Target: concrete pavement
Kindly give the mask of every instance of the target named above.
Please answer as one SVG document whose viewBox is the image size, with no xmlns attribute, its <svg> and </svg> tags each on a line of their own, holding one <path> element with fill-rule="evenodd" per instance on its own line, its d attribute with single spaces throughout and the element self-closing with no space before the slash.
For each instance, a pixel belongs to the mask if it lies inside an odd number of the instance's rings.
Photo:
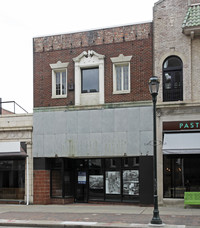
<svg viewBox="0 0 200 228">
<path fill-rule="evenodd" d="M 153 207 L 145 207 L 129 205 L 115 205 L 93 204 L 79 204 L 57 205 L 18 205 L 0 204 L 0 226 L 17 226 L 22 227 L 26 226 L 39 227 L 79 227 L 90 228 L 103 227 L 107 228 L 110 227 L 114 228 L 125 227 L 129 228 L 133 227 L 156 227 L 149 225 L 152 218 L 153 211 Z M 200 228 L 200 207 L 187 207 L 185 210 L 184 206 L 160 206 L 159 209 L 160 213 L 160 217 L 162 220 L 165 228 Z"/>
</svg>

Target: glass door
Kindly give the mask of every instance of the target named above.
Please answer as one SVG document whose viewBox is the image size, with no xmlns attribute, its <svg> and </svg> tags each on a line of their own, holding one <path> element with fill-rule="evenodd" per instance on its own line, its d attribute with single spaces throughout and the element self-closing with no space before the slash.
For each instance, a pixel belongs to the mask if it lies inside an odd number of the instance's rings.
<svg viewBox="0 0 200 228">
<path fill-rule="evenodd" d="M 82 203 L 87 203 L 88 201 L 88 160 L 86 159 L 80 159 L 76 160 L 76 169 L 75 186 L 75 202 Z"/>
<path fill-rule="evenodd" d="M 77 173 L 76 178 L 77 176 L 76 180 L 75 197 L 75 201 L 81 203 L 87 203 L 88 201 L 88 183 L 87 172 L 82 170 L 78 170 Z"/>
</svg>

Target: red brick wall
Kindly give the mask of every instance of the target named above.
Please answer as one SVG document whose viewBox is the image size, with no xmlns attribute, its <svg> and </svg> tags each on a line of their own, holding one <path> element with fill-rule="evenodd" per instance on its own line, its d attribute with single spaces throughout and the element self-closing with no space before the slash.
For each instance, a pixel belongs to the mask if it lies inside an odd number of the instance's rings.
<svg viewBox="0 0 200 228">
<path fill-rule="evenodd" d="M 74 202 L 74 198 L 51 198 L 50 195 L 50 171 L 48 170 L 34 170 L 34 195 L 33 204 L 39 204 L 43 205 L 50 204 L 67 204 L 72 203 Z"/>
<path fill-rule="evenodd" d="M 48 170 L 34 170 L 34 195 L 33 203 L 36 204 L 50 204 L 50 171 Z"/>
<path fill-rule="evenodd" d="M 59 198 L 61 199 L 57 198 L 52 198 L 51 200 L 51 204 L 70 204 L 74 203 L 74 198 L 65 198 L 67 199 Z"/>
<path fill-rule="evenodd" d="M 61 170 L 53 170 L 52 173 L 52 196 L 57 197 L 61 197 L 62 195 L 62 183 Z"/>
<path fill-rule="evenodd" d="M 76 57 L 84 51 L 93 50 L 100 54 L 105 55 L 105 103 L 124 102 L 150 100 L 151 98 L 148 89 L 148 81 L 152 74 L 153 64 L 152 55 L 152 24 L 150 23 L 133 25 L 107 29 L 70 34 L 37 38 L 34 39 L 34 107 L 61 106 L 65 106 L 70 104 L 74 104 L 74 91 L 68 91 L 68 95 L 66 99 L 51 99 L 52 91 L 51 69 L 49 65 L 58 61 L 65 62 L 69 62 L 68 69 L 68 82 L 74 82 L 74 65 L 73 58 Z M 131 94 L 113 95 L 113 77 L 111 57 L 118 57 L 120 53 L 126 56 L 132 55 L 131 64 Z"/>
</svg>

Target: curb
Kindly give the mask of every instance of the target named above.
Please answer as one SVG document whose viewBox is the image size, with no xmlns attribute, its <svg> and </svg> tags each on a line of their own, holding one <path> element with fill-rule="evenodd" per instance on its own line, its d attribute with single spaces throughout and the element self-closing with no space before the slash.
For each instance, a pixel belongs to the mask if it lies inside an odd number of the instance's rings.
<svg viewBox="0 0 200 228">
<path fill-rule="evenodd" d="M 6 226 L 25 227 L 46 227 L 62 228 L 60 227 L 67 228 L 99 228 L 148 228 L 157 228 L 161 227 L 166 228 L 186 228 L 186 226 L 184 225 L 170 225 L 164 224 L 160 225 L 144 224 L 136 224 L 116 223 L 105 223 L 91 222 L 71 221 L 48 221 L 48 222 L 44 220 L 16 220 L 0 219 L 0 226 Z"/>
</svg>

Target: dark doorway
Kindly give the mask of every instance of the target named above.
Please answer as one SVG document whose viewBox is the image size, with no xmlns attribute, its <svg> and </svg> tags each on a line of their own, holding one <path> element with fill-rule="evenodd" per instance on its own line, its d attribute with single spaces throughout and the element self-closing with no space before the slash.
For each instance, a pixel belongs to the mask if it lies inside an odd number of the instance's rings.
<svg viewBox="0 0 200 228">
<path fill-rule="evenodd" d="M 82 203 L 87 203 L 88 201 L 88 173 L 87 169 L 88 165 L 88 160 L 86 159 L 81 159 L 76 161 L 76 166 L 77 168 L 75 178 L 75 202 Z"/>
</svg>

